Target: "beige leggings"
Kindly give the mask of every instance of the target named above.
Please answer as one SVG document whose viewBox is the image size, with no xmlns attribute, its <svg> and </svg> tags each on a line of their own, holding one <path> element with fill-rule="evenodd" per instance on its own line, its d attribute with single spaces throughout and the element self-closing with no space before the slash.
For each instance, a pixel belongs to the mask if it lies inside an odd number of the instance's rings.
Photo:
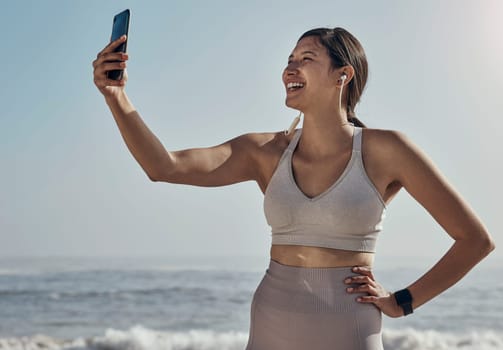
<svg viewBox="0 0 503 350">
<path fill-rule="evenodd" d="M 345 291 L 348 286 L 343 282 L 345 278 L 356 274 L 348 267 L 336 268 L 311 268 L 283 265 L 271 259 L 267 270 L 254 294 L 251 305 L 250 332 L 246 350 L 382 350 L 381 323 L 381 311 L 372 304 L 363 304 L 355 301 L 356 297 L 363 294 L 350 294 Z"/>
</svg>

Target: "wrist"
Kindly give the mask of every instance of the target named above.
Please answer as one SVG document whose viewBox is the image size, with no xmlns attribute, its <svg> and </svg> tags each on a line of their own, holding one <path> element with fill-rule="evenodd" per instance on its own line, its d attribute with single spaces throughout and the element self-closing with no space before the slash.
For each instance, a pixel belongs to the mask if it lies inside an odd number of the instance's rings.
<svg viewBox="0 0 503 350">
<path fill-rule="evenodd" d="M 393 293 L 393 296 L 397 304 L 401 309 L 403 311 L 403 315 L 405 316 L 409 314 L 413 313 L 413 306 L 412 308 L 413 299 L 409 289 L 405 288 L 405 289 L 400 290 Z"/>
<path fill-rule="evenodd" d="M 113 96 L 106 97 L 105 100 L 107 104 L 112 111 L 113 112 L 119 112 L 122 114 L 128 114 L 133 111 L 135 111 L 135 108 L 124 91 L 121 91 L 121 92 Z"/>
<path fill-rule="evenodd" d="M 109 106 L 112 105 L 116 105 L 121 103 L 126 100 L 127 100 L 127 96 L 124 90 L 119 90 L 121 91 L 115 92 L 112 94 L 108 94 L 104 95 L 105 101 Z"/>
</svg>

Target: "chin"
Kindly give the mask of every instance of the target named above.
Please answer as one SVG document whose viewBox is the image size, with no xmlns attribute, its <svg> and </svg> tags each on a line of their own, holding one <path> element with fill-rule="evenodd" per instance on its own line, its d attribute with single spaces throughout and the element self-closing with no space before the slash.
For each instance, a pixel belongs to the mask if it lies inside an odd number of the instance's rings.
<svg viewBox="0 0 503 350">
<path fill-rule="evenodd" d="M 300 104 L 293 101 L 287 97 L 285 100 L 285 105 L 290 108 L 298 110 L 300 110 Z"/>
</svg>

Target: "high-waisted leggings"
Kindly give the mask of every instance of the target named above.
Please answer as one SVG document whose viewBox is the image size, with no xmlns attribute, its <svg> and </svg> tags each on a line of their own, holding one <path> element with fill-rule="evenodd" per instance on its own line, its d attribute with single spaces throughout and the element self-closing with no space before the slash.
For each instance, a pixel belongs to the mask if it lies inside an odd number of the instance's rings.
<svg viewBox="0 0 503 350">
<path fill-rule="evenodd" d="M 285 265 L 271 259 L 267 271 L 254 293 L 251 305 L 250 332 L 246 350 L 382 350 L 381 323 L 382 313 L 374 304 L 360 303 L 355 300 L 359 295 L 366 295 L 366 293 L 347 293 L 346 288 L 353 285 L 344 284 L 344 278 L 355 275 L 349 267 L 300 267 Z"/>
</svg>

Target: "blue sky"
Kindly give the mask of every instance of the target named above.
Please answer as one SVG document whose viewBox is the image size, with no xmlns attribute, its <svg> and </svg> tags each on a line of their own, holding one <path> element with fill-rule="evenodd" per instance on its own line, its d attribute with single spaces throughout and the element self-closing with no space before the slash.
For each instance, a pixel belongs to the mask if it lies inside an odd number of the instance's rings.
<svg viewBox="0 0 503 350">
<path fill-rule="evenodd" d="M 469 1 L 329 1 L 260 1 L 246 2 L 224 1 L 80 1 L 20 1 L 4 3 L 0 12 L 2 84 L 0 88 L 0 157 L 3 166 L 0 175 L 0 255 L 73 255 L 110 256 L 137 255 L 247 255 L 269 257 L 270 231 L 263 214 L 262 195 L 256 183 L 248 182 L 224 187 L 210 188 L 150 182 L 128 151 L 104 101 L 92 81 L 92 61 L 109 40 L 113 15 L 129 7 L 131 11 L 127 92 L 147 124 L 168 150 L 216 145 L 245 132 L 279 131 L 289 126 L 296 112 L 285 107 L 281 72 L 300 34 L 317 26 L 344 27 L 361 41 L 369 60 L 370 76 L 356 114 L 371 128 L 401 130 L 420 146 L 431 158 L 482 219 L 498 243 L 502 237 L 502 224 L 496 220 L 500 214 L 503 142 L 501 137 L 503 101 L 502 2 L 497 0 Z M 401 256 L 404 262 L 419 257 L 424 262 L 434 262 L 449 248 L 452 239 L 403 188 L 390 205 L 379 243 L 377 261 Z M 499 248 L 483 264 L 503 258 Z"/>
</svg>

